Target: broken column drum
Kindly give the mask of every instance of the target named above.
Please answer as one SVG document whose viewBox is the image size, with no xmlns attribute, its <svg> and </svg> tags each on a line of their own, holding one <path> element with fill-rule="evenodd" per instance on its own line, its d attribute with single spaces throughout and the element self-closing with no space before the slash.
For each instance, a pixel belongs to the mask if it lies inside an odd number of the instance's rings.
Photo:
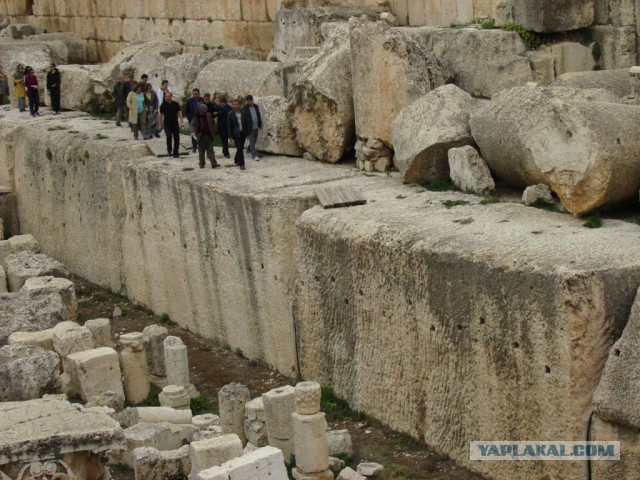
<svg viewBox="0 0 640 480">
<path fill-rule="evenodd" d="M 120 355 L 121 365 L 124 381 L 124 388 L 126 399 L 135 404 L 140 403 L 145 400 L 148 395 L 150 390 L 150 386 L 145 347 L 144 335 L 139 332 L 134 332 L 122 335 L 119 340 L 124 349 Z"/>
<path fill-rule="evenodd" d="M 173 385 L 187 387 L 189 386 L 189 369 L 187 348 L 179 337 L 169 336 L 164 339 L 164 351 L 165 365 L 168 385 Z"/>
</svg>

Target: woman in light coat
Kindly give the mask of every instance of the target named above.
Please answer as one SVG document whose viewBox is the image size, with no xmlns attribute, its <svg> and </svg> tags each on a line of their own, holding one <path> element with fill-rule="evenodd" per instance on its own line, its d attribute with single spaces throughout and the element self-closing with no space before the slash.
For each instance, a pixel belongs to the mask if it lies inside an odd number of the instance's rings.
<svg viewBox="0 0 640 480">
<path fill-rule="evenodd" d="M 138 140 L 139 131 L 142 131 L 144 137 L 146 124 L 146 118 L 144 106 L 144 96 L 142 92 L 142 84 L 136 84 L 131 92 L 128 94 L 126 102 L 129 112 L 129 116 L 128 118 L 130 126 L 134 134 L 134 139 Z"/>
</svg>

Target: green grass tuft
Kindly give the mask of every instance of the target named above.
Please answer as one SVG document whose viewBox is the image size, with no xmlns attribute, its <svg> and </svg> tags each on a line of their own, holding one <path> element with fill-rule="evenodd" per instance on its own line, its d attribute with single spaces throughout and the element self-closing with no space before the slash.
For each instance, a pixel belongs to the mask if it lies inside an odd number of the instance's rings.
<svg viewBox="0 0 640 480">
<path fill-rule="evenodd" d="M 192 412 L 194 416 L 209 413 L 216 413 L 218 409 L 218 405 L 214 402 L 210 402 L 204 395 L 199 395 L 190 401 L 190 407 Z"/>
<path fill-rule="evenodd" d="M 585 223 L 582 225 L 587 228 L 598 228 L 602 227 L 603 223 L 602 219 L 599 214 L 598 216 L 597 214 L 592 216 L 587 217 Z"/>
<path fill-rule="evenodd" d="M 447 200 L 442 202 L 443 205 L 448 209 L 449 209 L 456 206 L 465 205 L 470 203 L 469 201 L 461 200 Z"/>
<path fill-rule="evenodd" d="M 439 192 L 450 191 L 454 191 L 455 187 L 450 179 L 436 180 L 430 181 L 423 185 L 424 188 L 429 191 Z"/>
<path fill-rule="evenodd" d="M 484 195 L 482 200 L 479 203 L 482 205 L 498 203 L 502 202 L 501 201 L 500 197 L 496 195 L 492 195 L 488 194 L 489 195 Z"/>
</svg>

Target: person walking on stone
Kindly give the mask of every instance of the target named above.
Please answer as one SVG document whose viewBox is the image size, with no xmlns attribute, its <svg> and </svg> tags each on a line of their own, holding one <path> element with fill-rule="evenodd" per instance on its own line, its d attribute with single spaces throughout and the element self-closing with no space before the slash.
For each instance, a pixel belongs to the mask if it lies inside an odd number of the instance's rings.
<svg viewBox="0 0 640 480">
<path fill-rule="evenodd" d="M 18 106 L 20 112 L 24 112 L 26 108 L 25 109 L 26 91 L 24 81 L 24 67 L 22 64 L 18 64 L 13 74 L 14 94 L 17 98 Z"/>
<path fill-rule="evenodd" d="M 126 108 L 126 102 L 129 92 L 130 94 L 129 85 L 124 75 L 120 75 L 118 78 L 118 82 L 115 85 L 113 89 L 112 94 L 116 108 L 116 114 L 115 118 L 116 126 L 121 126 L 121 121 L 124 116 Z"/>
<path fill-rule="evenodd" d="M 239 166 L 242 171 L 246 170 L 244 156 L 244 146 L 245 140 L 251 131 L 252 125 L 251 117 L 249 111 L 241 107 L 241 101 L 239 98 L 234 100 L 232 104 L 233 109 L 228 115 L 228 132 L 236 147 L 236 152 L 234 160 L 234 163 Z"/>
<path fill-rule="evenodd" d="M 254 160 L 259 161 L 259 157 L 256 148 L 256 143 L 259 131 L 263 126 L 260 111 L 258 105 L 255 104 L 252 95 L 246 95 L 246 103 L 243 109 L 248 111 L 251 119 L 251 129 L 248 135 L 249 139 L 249 147 L 248 149 Z"/>
<path fill-rule="evenodd" d="M 39 116 L 39 101 L 38 81 L 34 71 L 32 67 L 28 66 L 25 69 L 25 73 L 24 84 L 28 95 L 30 112 L 32 117 Z"/>
<path fill-rule="evenodd" d="M 231 106 L 227 103 L 227 98 L 224 96 L 219 99 L 217 111 L 218 111 L 218 120 L 217 118 L 218 126 L 218 131 L 220 135 L 222 146 L 222 153 L 225 158 L 230 158 L 229 145 L 229 139 L 230 135 L 228 129 L 228 114 L 233 110 Z"/>
<path fill-rule="evenodd" d="M 154 135 L 158 118 L 158 98 L 151 84 L 149 83 L 145 84 L 144 101 L 146 121 L 146 128 L 144 134 L 144 139 L 151 139 Z"/>
<path fill-rule="evenodd" d="M 47 88 L 49 91 L 51 102 L 51 109 L 53 110 L 53 114 L 56 115 L 60 114 L 60 97 L 61 75 L 59 71 L 54 63 L 52 63 L 47 74 L 46 81 Z"/>
<path fill-rule="evenodd" d="M 9 92 L 8 87 L 7 77 L 4 72 L 2 65 L 0 65 L 0 105 L 4 105 L 5 99 L 5 95 L 8 95 Z"/>
<path fill-rule="evenodd" d="M 146 122 L 144 107 L 144 97 L 141 84 L 136 84 L 133 89 L 133 91 L 129 93 L 126 103 L 129 110 L 129 123 L 133 132 L 135 141 L 139 139 L 139 132 L 142 131 L 144 137 Z"/>
<path fill-rule="evenodd" d="M 200 95 L 199 89 L 195 88 L 192 91 L 192 96 L 188 99 L 186 103 L 186 107 L 185 111 L 188 122 L 191 124 L 191 122 L 198 112 L 198 106 L 203 103 L 204 103 L 204 99 Z M 195 153 L 198 147 L 197 142 L 192 138 L 192 152 Z"/>
<path fill-rule="evenodd" d="M 220 166 L 216 161 L 213 145 L 215 126 L 213 113 L 209 112 L 206 104 L 203 103 L 198 106 L 198 111 L 191 121 L 190 126 L 192 135 L 192 139 L 196 141 L 199 155 L 199 168 L 205 168 L 205 151 L 213 169 Z"/>
<path fill-rule="evenodd" d="M 165 95 L 167 92 L 171 92 L 168 80 L 164 79 L 161 83 L 161 87 L 157 89 L 156 93 L 158 100 L 158 111 L 159 111 L 165 99 Z M 160 127 L 158 127 L 155 132 L 155 137 L 159 138 Z"/>
<path fill-rule="evenodd" d="M 166 92 L 164 99 L 164 101 L 160 107 L 160 116 L 159 125 L 162 125 L 165 131 L 167 142 L 167 148 L 169 156 L 173 155 L 174 158 L 179 158 L 179 146 L 180 130 L 184 125 L 183 115 L 179 103 L 173 100 L 173 96 L 171 92 Z"/>
</svg>

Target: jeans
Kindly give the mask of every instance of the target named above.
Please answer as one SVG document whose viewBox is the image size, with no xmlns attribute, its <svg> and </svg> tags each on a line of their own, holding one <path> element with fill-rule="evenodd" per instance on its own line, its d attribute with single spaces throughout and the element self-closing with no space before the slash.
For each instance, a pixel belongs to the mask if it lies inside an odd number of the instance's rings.
<svg viewBox="0 0 640 480">
<path fill-rule="evenodd" d="M 37 89 L 29 88 L 28 92 L 29 102 L 30 114 L 34 115 L 38 112 L 39 108 L 39 93 Z"/>
<path fill-rule="evenodd" d="M 179 148 L 180 130 L 178 124 L 172 125 L 165 123 L 164 125 L 165 135 L 166 133 L 167 148 L 169 155 L 172 155 L 176 158 L 179 154 Z"/>
<path fill-rule="evenodd" d="M 249 136 L 249 150 L 253 158 L 259 157 L 256 148 L 256 143 L 259 131 L 259 129 L 257 128 L 253 128 L 250 133 Z"/>
<path fill-rule="evenodd" d="M 17 97 L 18 103 L 18 107 L 20 112 L 26 111 L 25 110 L 25 97 Z"/>
</svg>

